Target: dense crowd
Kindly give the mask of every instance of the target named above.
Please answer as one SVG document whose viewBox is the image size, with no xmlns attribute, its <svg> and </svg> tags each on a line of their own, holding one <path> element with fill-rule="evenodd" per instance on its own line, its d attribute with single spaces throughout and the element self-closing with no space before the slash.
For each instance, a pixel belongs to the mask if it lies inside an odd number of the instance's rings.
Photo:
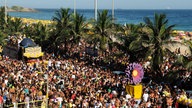
<svg viewBox="0 0 192 108">
<path fill-rule="evenodd" d="M 143 85 L 143 93 L 141 99 L 136 99 L 126 92 L 126 87 L 127 83 L 125 80 L 125 75 L 114 74 L 110 69 L 97 66 L 99 59 L 94 62 L 90 64 L 90 60 L 68 59 L 60 57 L 56 57 L 53 55 L 46 55 L 43 59 L 33 64 L 27 63 L 27 64 L 21 61 L 10 59 L 7 57 L 3 57 L 0 63 L 0 108 L 9 107 L 11 106 L 15 108 L 30 108 L 36 106 L 41 106 L 41 108 L 45 108 L 47 103 L 46 97 L 48 96 L 48 104 L 50 108 L 178 108 L 177 100 L 181 94 L 190 97 L 185 91 L 176 86 L 172 86 L 168 84 L 164 83 L 156 83 L 152 81 L 152 80 L 146 83 L 142 83 Z M 171 67 L 168 61 L 167 63 L 162 66 L 162 72 L 166 72 Z M 191 72 L 187 72 L 182 79 L 187 78 L 191 76 Z M 126 58 L 116 61 L 124 62 L 120 60 L 128 60 Z M 146 64 L 146 69 L 148 66 Z M 92 60 L 95 58 L 91 58 Z"/>
</svg>

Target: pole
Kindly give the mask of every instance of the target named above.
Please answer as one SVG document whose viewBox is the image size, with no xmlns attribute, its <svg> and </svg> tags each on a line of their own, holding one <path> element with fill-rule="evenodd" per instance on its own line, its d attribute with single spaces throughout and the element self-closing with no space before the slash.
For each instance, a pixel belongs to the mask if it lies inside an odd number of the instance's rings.
<svg viewBox="0 0 192 108">
<path fill-rule="evenodd" d="M 48 95 L 49 87 L 48 89 L 49 83 L 49 75 L 47 71 L 47 90 L 46 97 L 47 99 L 46 104 L 46 108 L 48 108 L 48 101 L 49 99 Z"/>
<path fill-rule="evenodd" d="M 95 6 L 94 4 L 95 10 L 95 19 L 97 22 L 97 0 L 95 0 L 95 4 L 94 2 Z"/>
<path fill-rule="evenodd" d="M 5 10 L 5 23 L 7 23 L 7 0 L 5 0 L 4 4 L 5 3 L 4 5 L 6 6 L 4 6 Z"/>
<path fill-rule="evenodd" d="M 112 0 L 112 20 L 114 24 L 114 0 Z"/>
<path fill-rule="evenodd" d="M 74 17 L 76 14 L 76 0 L 74 0 Z"/>
</svg>

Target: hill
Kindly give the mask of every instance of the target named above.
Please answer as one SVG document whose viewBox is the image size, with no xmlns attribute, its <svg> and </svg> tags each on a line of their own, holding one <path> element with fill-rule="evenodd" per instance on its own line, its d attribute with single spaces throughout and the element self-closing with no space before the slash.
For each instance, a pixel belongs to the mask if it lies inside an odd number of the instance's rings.
<svg viewBox="0 0 192 108">
<path fill-rule="evenodd" d="M 7 11 L 10 12 L 37 12 L 37 10 L 31 8 L 27 8 L 19 6 L 12 6 L 10 9 L 8 6 Z"/>
</svg>

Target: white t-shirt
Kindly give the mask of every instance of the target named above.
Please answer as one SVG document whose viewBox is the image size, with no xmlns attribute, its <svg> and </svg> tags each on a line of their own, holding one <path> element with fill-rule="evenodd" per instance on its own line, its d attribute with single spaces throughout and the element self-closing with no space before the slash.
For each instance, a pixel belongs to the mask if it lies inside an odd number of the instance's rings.
<svg viewBox="0 0 192 108">
<path fill-rule="evenodd" d="M 25 96 L 25 102 L 29 102 L 30 100 L 31 99 L 27 96 L 26 98 Z"/>
<path fill-rule="evenodd" d="M 99 102 L 98 105 L 100 107 L 102 107 L 103 106 L 101 102 Z"/>
<path fill-rule="evenodd" d="M 146 103 L 147 102 L 149 95 L 148 93 L 144 93 L 143 95 L 143 99 Z"/>
<path fill-rule="evenodd" d="M 76 76 L 74 75 L 72 75 L 72 77 L 74 80 Z"/>
<path fill-rule="evenodd" d="M 131 95 L 129 94 L 126 95 L 126 100 L 130 99 L 131 97 Z"/>
<path fill-rule="evenodd" d="M 7 86 L 8 81 L 6 78 L 4 81 Z"/>
<path fill-rule="evenodd" d="M 59 61 L 57 61 L 56 64 L 57 67 L 60 67 L 61 62 Z"/>
<path fill-rule="evenodd" d="M 48 66 L 51 67 L 52 65 L 52 61 L 50 59 L 48 62 Z"/>
<path fill-rule="evenodd" d="M 147 68 L 150 64 L 150 62 L 148 61 L 144 64 L 144 68 Z"/>
<path fill-rule="evenodd" d="M 57 99 L 60 105 L 62 103 L 63 99 L 64 98 L 58 97 L 57 98 Z"/>
</svg>

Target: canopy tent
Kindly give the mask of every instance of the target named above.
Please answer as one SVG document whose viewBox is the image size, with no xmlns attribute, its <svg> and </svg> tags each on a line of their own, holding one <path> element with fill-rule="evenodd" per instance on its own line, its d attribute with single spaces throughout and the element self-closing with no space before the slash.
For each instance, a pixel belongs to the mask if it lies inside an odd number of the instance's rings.
<svg viewBox="0 0 192 108">
<path fill-rule="evenodd" d="M 20 46 L 25 47 L 25 48 L 28 47 L 32 47 L 36 46 L 35 42 L 34 42 L 29 38 L 25 38 L 20 42 Z"/>
</svg>

